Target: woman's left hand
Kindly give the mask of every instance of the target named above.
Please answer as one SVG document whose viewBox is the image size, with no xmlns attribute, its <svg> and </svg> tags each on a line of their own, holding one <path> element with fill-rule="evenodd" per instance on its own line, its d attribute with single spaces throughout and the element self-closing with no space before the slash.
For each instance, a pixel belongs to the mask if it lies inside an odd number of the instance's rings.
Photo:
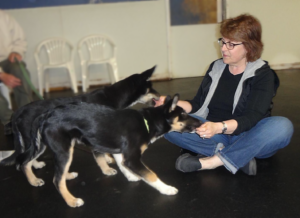
<svg viewBox="0 0 300 218">
<path fill-rule="evenodd" d="M 200 127 L 196 129 L 196 132 L 200 137 L 205 138 L 210 138 L 214 136 L 216 134 L 218 134 L 218 130 L 219 128 L 217 123 L 211 122 L 205 122 L 205 123 L 200 126 Z"/>
</svg>

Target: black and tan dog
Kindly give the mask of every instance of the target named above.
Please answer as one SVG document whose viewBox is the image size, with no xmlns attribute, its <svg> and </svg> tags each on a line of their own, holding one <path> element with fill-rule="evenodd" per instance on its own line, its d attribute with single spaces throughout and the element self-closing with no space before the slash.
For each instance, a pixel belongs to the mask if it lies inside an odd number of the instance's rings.
<svg viewBox="0 0 300 218">
<path fill-rule="evenodd" d="M 146 104 L 150 106 L 154 106 L 154 99 L 159 100 L 159 94 L 152 87 L 151 81 L 148 81 L 154 72 L 155 68 L 154 67 L 139 74 L 134 74 L 114 84 L 103 89 L 98 89 L 92 92 L 74 97 L 69 97 L 46 100 L 35 101 L 20 108 L 13 114 L 11 122 L 7 127 L 11 127 L 14 138 L 14 153 L 0 161 L 0 165 L 11 165 L 16 164 L 17 169 L 22 168 L 26 175 L 32 174 L 31 166 L 24 167 L 21 163 L 24 163 L 25 159 L 27 158 L 25 152 L 31 149 L 30 145 L 31 137 L 30 133 L 32 124 L 35 118 L 49 110 L 59 105 L 67 104 L 73 102 L 84 102 L 104 105 L 109 106 L 115 109 L 123 109 L 138 103 Z M 33 167 L 37 169 L 45 166 L 45 162 L 39 162 L 36 160 L 31 163 Z M 36 186 L 43 185 L 43 180 L 29 180 L 31 185 Z M 43 151 L 38 154 L 41 155 Z"/>
<path fill-rule="evenodd" d="M 46 144 L 54 153 L 55 170 L 54 183 L 57 189 L 70 207 L 78 207 L 84 204 L 83 200 L 79 198 L 75 198 L 68 190 L 66 184 L 66 179 L 72 179 L 78 173 L 69 173 L 69 168 L 71 164 L 72 160 L 75 142 L 79 141 L 90 147 L 94 154 L 96 154 L 96 159 L 103 171 L 112 171 L 111 175 L 116 174 L 115 170 L 109 167 L 105 160 L 103 153 L 107 152 L 113 154 L 117 164 L 129 181 L 137 181 L 141 179 L 156 189 L 163 194 L 169 195 L 173 195 L 178 192 L 176 188 L 167 185 L 160 180 L 157 175 L 144 165 L 141 161 L 141 156 L 147 148 L 149 144 L 166 133 L 171 131 L 186 132 L 192 132 L 201 125 L 200 121 L 188 115 L 181 107 L 177 106 L 179 96 L 176 94 L 172 100 L 170 96 L 167 96 L 164 104 L 156 108 L 150 107 L 139 110 L 130 109 L 116 110 L 106 106 L 94 104 L 80 103 L 68 104 L 59 106 L 36 118 L 32 126 L 32 142 L 33 148 L 28 152 L 25 161 L 25 170 L 41 152 Z M 28 178 L 36 176 L 28 174 Z"/>
</svg>

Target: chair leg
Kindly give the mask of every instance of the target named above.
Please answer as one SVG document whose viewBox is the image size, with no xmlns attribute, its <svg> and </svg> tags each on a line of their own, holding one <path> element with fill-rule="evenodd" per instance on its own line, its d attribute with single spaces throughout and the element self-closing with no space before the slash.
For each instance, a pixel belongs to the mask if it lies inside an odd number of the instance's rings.
<svg viewBox="0 0 300 218">
<path fill-rule="evenodd" d="M 49 69 L 48 69 L 44 72 L 43 76 L 44 74 L 44 78 L 45 90 L 46 93 L 49 93 L 49 72 L 50 74 Z"/>
<path fill-rule="evenodd" d="M 44 84 L 43 75 L 43 69 L 38 69 L 38 78 L 39 92 L 42 97 L 44 93 L 43 92 L 43 82 Z"/>
<path fill-rule="evenodd" d="M 110 65 L 112 69 L 113 79 L 114 80 L 113 83 L 118 82 L 119 80 L 118 71 L 117 64 L 115 59 L 113 59 L 109 62 L 109 66 Z"/>
<path fill-rule="evenodd" d="M 77 83 L 76 78 L 75 72 L 72 66 L 70 65 L 72 64 L 68 64 L 67 67 L 68 69 L 71 82 L 71 85 L 74 93 L 78 93 Z"/>
<path fill-rule="evenodd" d="M 86 83 L 85 81 L 86 87 L 88 90 L 90 86 L 89 73 L 89 65 L 86 65 L 86 69 L 85 73 L 86 77 Z"/>
<path fill-rule="evenodd" d="M 87 77 L 86 73 L 87 69 L 86 70 L 86 65 L 87 64 L 83 63 L 81 65 L 81 69 L 82 73 L 81 71 L 82 81 L 82 91 L 85 92 L 87 91 Z"/>
</svg>

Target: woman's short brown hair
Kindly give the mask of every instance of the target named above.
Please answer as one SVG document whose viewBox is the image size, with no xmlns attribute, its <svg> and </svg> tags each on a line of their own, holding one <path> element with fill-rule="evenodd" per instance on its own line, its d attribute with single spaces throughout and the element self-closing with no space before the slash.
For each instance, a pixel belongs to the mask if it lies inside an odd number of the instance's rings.
<svg viewBox="0 0 300 218">
<path fill-rule="evenodd" d="M 242 15 L 224 20 L 221 22 L 220 31 L 221 35 L 224 37 L 234 41 L 243 42 L 244 45 L 247 51 L 247 56 L 246 54 L 247 61 L 252 62 L 256 60 L 261 57 L 261 55 L 263 48 L 263 44 L 261 40 L 262 29 L 260 22 L 256 18 L 251 15 L 247 14 L 242 14 Z"/>
</svg>

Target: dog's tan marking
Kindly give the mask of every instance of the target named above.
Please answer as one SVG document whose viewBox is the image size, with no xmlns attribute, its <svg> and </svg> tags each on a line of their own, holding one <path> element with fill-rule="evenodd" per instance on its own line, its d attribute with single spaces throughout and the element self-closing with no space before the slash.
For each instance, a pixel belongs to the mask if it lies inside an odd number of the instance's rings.
<svg viewBox="0 0 300 218">
<path fill-rule="evenodd" d="M 71 142 L 71 146 L 69 152 L 69 160 L 68 160 L 66 165 L 61 179 L 59 182 L 58 187 L 59 191 L 66 202 L 70 207 L 79 207 L 83 205 L 84 203 L 84 201 L 83 200 L 79 198 L 75 198 L 69 191 L 66 185 L 66 178 L 67 178 L 69 173 L 68 173 L 73 157 L 73 155 L 75 142 L 74 138 Z"/>
<path fill-rule="evenodd" d="M 77 177 L 78 177 L 78 173 L 76 172 L 69 172 L 68 174 L 67 172 L 66 178 L 67 180 L 71 180 Z"/>
<path fill-rule="evenodd" d="M 153 187 L 163 194 L 170 195 L 175 195 L 178 191 L 176 188 L 171 186 L 167 185 L 160 180 L 155 173 L 154 173 L 149 169 L 145 166 L 147 169 L 148 170 L 143 173 L 144 174 L 143 179 L 146 183 Z"/>
<path fill-rule="evenodd" d="M 148 182 L 152 183 L 156 181 L 157 181 L 158 178 L 156 174 L 149 170 L 150 171 L 146 172 L 145 176 L 144 174 L 144 179 Z"/>
<path fill-rule="evenodd" d="M 107 161 L 108 160 L 109 160 L 106 154 L 101 154 L 97 156 L 93 153 L 93 155 L 97 163 L 101 170 L 104 175 L 113 175 L 117 174 L 117 171 L 114 169 L 108 166 Z"/>
<path fill-rule="evenodd" d="M 179 122 L 179 117 L 175 117 L 172 124 L 171 125 L 171 131 L 176 131 L 181 132 L 181 131 L 185 126 L 186 125 L 182 122 Z"/>
<path fill-rule="evenodd" d="M 174 118 L 173 123 L 174 124 L 178 123 L 179 117 L 178 116 Z"/>
<path fill-rule="evenodd" d="M 148 147 L 148 145 L 147 144 L 143 144 L 140 149 L 141 149 L 141 154 L 143 154 Z"/>
<path fill-rule="evenodd" d="M 36 169 L 40 169 L 44 167 L 45 165 L 46 167 L 46 163 L 42 161 L 38 162 L 40 161 L 34 160 L 33 161 L 32 166 Z"/>
<path fill-rule="evenodd" d="M 104 154 L 105 159 L 108 164 L 115 163 L 115 161 L 113 157 L 111 157 L 111 155 L 107 153 Z"/>
<path fill-rule="evenodd" d="M 35 187 L 44 185 L 44 181 L 41 179 L 36 177 L 32 171 L 32 165 L 34 161 L 35 160 L 31 160 L 31 161 L 27 163 L 27 164 L 23 166 L 23 170 L 26 176 L 29 183 L 33 186 L 35 186 Z"/>
</svg>

